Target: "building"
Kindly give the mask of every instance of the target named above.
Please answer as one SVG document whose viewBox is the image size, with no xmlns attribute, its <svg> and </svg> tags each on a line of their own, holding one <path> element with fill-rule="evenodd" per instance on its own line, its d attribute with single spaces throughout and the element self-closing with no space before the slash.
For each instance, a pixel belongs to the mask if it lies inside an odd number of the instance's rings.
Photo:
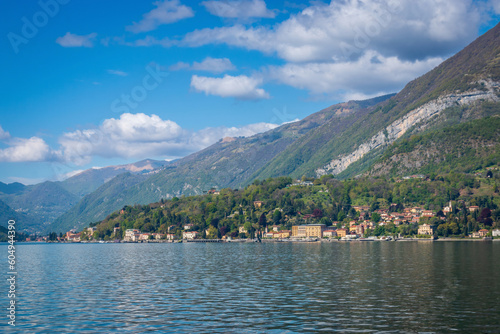
<svg viewBox="0 0 500 334">
<path fill-rule="evenodd" d="M 453 211 L 452 205 L 451 201 L 450 201 L 448 206 L 444 207 L 443 209 L 443 213 L 449 213 Z"/>
<path fill-rule="evenodd" d="M 189 230 L 193 228 L 194 226 L 194 224 L 187 224 L 185 225 L 184 226 L 184 230 Z"/>
<path fill-rule="evenodd" d="M 139 235 L 139 240 L 141 241 L 145 241 L 150 240 L 150 239 L 152 235 L 151 233 L 143 233 Z"/>
<path fill-rule="evenodd" d="M 262 201 L 254 201 L 253 203 L 256 209 L 257 208 L 261 208 L 263 203 Z"/>
<path fill-rule="evenodd" d="M 495 237 L 500 237 L 500 229 L 496 229 L 492 231 L 492 236 Z"/>
<path fill-rule="evenodd" d="M 284 239 L 282 238 L 289 238 L 291 236 L 292 232 L 293 231 L 287 230 L 281 230 L 283 231 L 279 231 L 280 237 L 280 238 Z"/>
<path fill-rule="evenodd" d="M 140 232 L 139 230 L 135 229 L 127 229 L 125 232 L 125 237 L 124 235 L 123 241 L 128 242 L 135 242 L 139 240 Z"/>
<path fill-rule="evenodd" d="M 326 230 L 324 231 L 323 232 L 323 237 L 325 237 L 330 238 L 335 237 L 337 236 L 337 232 L 334 230 Z"/>
<path fill-rule="evenodd" d="M 475 212 L 473 211 L 479 210 L 479 206 L 470 206 L 469 209 L 470 212 Z"/>
<path fill-rule="evenodd" d="M 478 231 L 479 237 L 484 237 L 490 232 L 486 229 L 482 229 Z"/>
<path fill-rule="evenodd" d="M 336 230 L 337 236 L 338 237 L 345 237 L 347 235 L 348 231 L 349 230 L 345 229 L 341 228 L 342 229 L 338 229 Z"/>
<path fill-rule="evenodd" d="M 81 240 L 81 233 L 77 233 L 67 232 L 66 235 L 66 239 L 69 241 L 76 242 L 80 242 Z"/>
<path fill-rule="evenodd" d="M 327 229 L 325 224 L 309 224 L 307 225 L 298 225 L 292 226 L 292 236 L 295 237 L 315 237 L 322 238 L 323 236 L 323 231 Z"/>
<path fill-rule="evenodd" d="M 244 226 L 240 226 L 239 229 L 239 233 L 242 234 L 248 233 L 248 232 L 245 228 Z"/>
<path fill-rule="evenodd" d="M 186 231 L 188 232 L 183 232 L 182 235 L 183 239 L 192 240 L 196 238 L 199 234 L 199 232 L 195 231 Z"/>
<path fill-rule="evenodd" d="M 357 226 L 356 227 L 356 233 L 357 235 L 361 235 L 362 236 L 364 234 L 365 230 L 363 225 L 359 225 Z"/>
<path fill-rule="evenodd" d="M 423 217 L 434 217 L 435 215 L 435 213 L 433 211 L 429 210 L 424 210 L 421 215 Z"/>
<path fill-rule="evenodd" d="M 432 227 L 428 224 L 424 224 L 420 226 L 419 226 L 418 230 L 418 234 L 421 235 L 433 235 L 433 231 Z"/>
</svg>

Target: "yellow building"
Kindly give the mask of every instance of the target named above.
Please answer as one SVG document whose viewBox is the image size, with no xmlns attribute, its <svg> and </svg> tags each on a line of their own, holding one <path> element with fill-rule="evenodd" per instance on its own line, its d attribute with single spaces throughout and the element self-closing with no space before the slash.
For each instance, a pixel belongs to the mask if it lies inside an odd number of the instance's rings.
<svg viewBox="0 0 500 334">
<path fill-rule="evenodd" d="M 345 237 L 347 234 L 348 230 L 346 229 L 337 229 L 336 232 L 338 237 Z"/>
<path fill-rule="evenodd" d="M 427 224 L 422 224 L 424 225 L 419 226 L 418 230 L 418 234 L 421 235 L 433 235 L 433 230 L 431 226 Z"/>
<path fill-rule="evenodd" d="M 292 236 L 295 237 L 316 237 L 321 238 L 323 237 L 323 233 L 326 229 L 326 225 L 324 224 L 310 224 L 306 225 L 298 225 L 292 226 Z"/>
<path fill-rule="evenodd" d="M 289 230 L 281 230 L 283 231 L 279 231 L 280 235 L 280 238 L 289 238 L 291 234 L 291 231 Z"/>
</svg>

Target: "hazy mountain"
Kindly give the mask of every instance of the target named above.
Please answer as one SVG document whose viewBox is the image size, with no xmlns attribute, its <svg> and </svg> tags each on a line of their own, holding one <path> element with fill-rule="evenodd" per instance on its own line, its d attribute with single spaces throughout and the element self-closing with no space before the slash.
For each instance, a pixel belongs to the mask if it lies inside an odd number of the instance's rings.
<svg viewBox="0 0 500 334">
<path fill-rule="evenodd" d="M 132 173 L 140 175 L 151 175 L 169 163 L 165 161 L 159 161 L 148 159 L 130 164 L 89 169 L 80 173 L 63 181 L 47 181 L 39 184 L 27 186 L 18 183 L 6 184 L 0 182 L 0 200 L 4 202 L 10 209 L 18 213 L 18 228 L 30 231 L 37 231 L 44 230 L 54 222 L 59 217 L 68 211 L 75 205 L 86 195 L 95 191 L 101 186 L 112 179 L 121 174 L 127 173 Z M 11 212 L 1 206 L 0 210 L 7 210 L 0 213 Z"/>
<path fill-rule="evenodd" d="M 169 163 L 170 162 L 146 159 L 138 162 L 124 165 L 110 166 L 99 168 L 94 168 L 86 170 L 67 179 L 61 182 L 61 186 L 70 192 L 78 196 L 82 197 L 89 193 L 91 193 L 102 185 L 120 174 L 127 172 L 138 174 L 147 174 L 156 171 Z"/>
</svg>

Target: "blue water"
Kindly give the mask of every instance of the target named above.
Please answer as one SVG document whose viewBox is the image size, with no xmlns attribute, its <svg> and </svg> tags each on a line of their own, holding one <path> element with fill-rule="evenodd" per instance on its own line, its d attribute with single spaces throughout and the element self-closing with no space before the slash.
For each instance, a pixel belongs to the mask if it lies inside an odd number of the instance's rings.
<svg viewBox="0 0 500 334">
<path fill-rule="evenodd" d="M 0 331 L 11 333 L 108 333 L 112 332 L 253 333 L 379 332 L 386 333 L 423 332 L 500 333 L 500 242 L 335 242 L 331 243 L 167 244 L 17 244 L 17 310 L 16 327 L 7 326 L 8 284 L 3 284 L 5 292 L 0 292 L 3 312 Z M 1 245 L 0 252 L 4 258 L 0 267 L 5 276 L 7 270 L 7 245 Z"/>
</svg>

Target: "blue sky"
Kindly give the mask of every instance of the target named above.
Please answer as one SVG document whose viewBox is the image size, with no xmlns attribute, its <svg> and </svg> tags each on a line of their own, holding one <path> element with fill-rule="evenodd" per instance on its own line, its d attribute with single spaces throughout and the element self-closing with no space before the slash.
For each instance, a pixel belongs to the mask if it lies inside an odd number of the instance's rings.
<svg viewBox="0 0 500 334">
<path fill-rule="evenodd" d="M 225 136 L 248 136 L 306 116 L 330 105 L 351 99 L 361 99 L 399 91 L 409 81 L 425 73 L 465 46 L 497 23 L 500 10 L 500 0 L 482 1 L 459 0 L 309 1 L 274 1 L 252 0 L 230 1 L 114 1 L 43 0 L 39 1 L 4 1 L 0 3 L 1 52 L 0 147 L 0 181 L 30 183 L 60 179 L 86 168 L 132 162 L 146 158 L 169 159 L 181 157 L 210 145 Z"/>
</svg>

